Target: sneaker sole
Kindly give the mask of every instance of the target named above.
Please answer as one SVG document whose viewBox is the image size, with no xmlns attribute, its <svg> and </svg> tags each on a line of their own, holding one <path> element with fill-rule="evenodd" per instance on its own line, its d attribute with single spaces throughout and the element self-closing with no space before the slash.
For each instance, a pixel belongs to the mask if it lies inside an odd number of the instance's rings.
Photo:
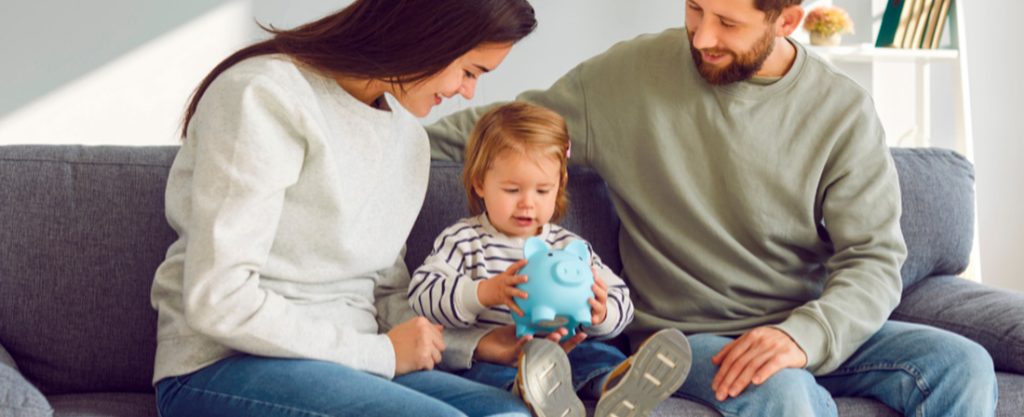
<svg viewBox="0 0 1024 417">
<path fill-rule="evenodd" d="M 692 357 L 689 343 L 682 333 L 673 329 L 666 329 L 656 333 L 643 343 L 632 359 L 630 367 L 614 387 L 605 392 L 596 406 L 594 417 L 639 417 L 648 416 L 657 405 L 679 389 L 685 380 L 690 370 Z"/>
<path fill-rule="evenodd" d="M 525 345 L 519 367 L 518 380 L 521 395 L 536 417 L 586 417 L 585 407 L 576 394 L 572 384 L 570 363 L 562 347 L 555 343 L 545 339 L 533 339 Z"/>
</svg>

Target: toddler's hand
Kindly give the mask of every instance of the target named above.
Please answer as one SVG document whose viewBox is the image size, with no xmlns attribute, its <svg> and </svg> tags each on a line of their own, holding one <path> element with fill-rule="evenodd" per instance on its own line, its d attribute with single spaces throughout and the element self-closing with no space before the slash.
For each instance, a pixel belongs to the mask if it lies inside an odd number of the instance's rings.
<svg viewBox="0 0 1024 417">
<path fill-rule="evenodd" d="M 590 305 L 592 308 L 592 327 L 603 323 L 607 316 L 607 307 L 608 289 L 607 285 L 598 275 L 596 270 L 593 266 L 591 267 L 594 278 L 594 286 L 592 287 L 595 297 L 588 300 Z"/>
<path fill-rule="evenodd" d="M 527 277 L 524 275 L 515 275 L 517 271 L 527 264 L 527 260 L 523 259 L 512 265 L 500 274 L 492 277 L 480 282 L 477 291 L 477 297 L 481 304 L 487 307 L 498 305 L 507 305 L 514 312 L 520 316 L 524 316 L 524 313 L 515 302 L 514 298 L 526 299 L 528 295 L 527 293 L 518 289 L 516 285 L 527 282 Z"/>
</svg>

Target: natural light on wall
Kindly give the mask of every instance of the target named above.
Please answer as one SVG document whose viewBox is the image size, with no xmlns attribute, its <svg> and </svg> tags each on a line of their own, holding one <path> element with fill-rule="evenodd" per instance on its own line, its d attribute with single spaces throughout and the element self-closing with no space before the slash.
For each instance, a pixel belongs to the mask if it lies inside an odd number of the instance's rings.
<svg viewBox="0 0 1024 417">
<path fill-rule="evenodd" d="M 178 131 L 181 117 L 187 98 L 201 79 L 221 60 L 250 41 L 252 15 L 249 1 L 231 1 L 134 50 L 98 69 L 32 102 L 0 119 L 0 144 L 53 144 L 74 143 L 92 145 L 154 145 L 178 143 Z"/>
</svg>

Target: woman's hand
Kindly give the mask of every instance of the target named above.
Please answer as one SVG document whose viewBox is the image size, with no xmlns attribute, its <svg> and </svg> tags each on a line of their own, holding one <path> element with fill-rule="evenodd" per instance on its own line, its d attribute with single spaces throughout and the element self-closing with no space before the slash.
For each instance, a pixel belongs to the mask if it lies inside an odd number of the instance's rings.
<svg viewBox="0 0 1024 417">
<path fill-rule="evenodd" d="M 504 305 L 508 306 L 510 310 L 522 317 L 524 313 L 515 302 L 514 298 L 526 299 L 528 295 L 527 293 L 518 289 L 516 285 L 527 282 L 528 278 L 524 275 L 516 275 L 517 271 L 526 265 L 527 260 L 523 259 L 513 264 L 502 273 L 482 281 L 477 288 L 477 295 L 478 299 L 483 306 L 489 307 L 497 305 Z"/>
<path fill-rule="evenodd" d="M 527 335 L 516 340 L 514 325 L 506 325 L 495 329 L 485 335 L 478 343 L 474 353 L 474 359 L 513 367 L 517 366 L 518 359 L 526 342 L 533 339 L 533 335 Z M 573 349 L 587 337 L 586 333 L 580 332 L 560 345 L 567 353 Z M 561 328 L 549 334 L 545 338 L 556 343 L 569 332 L 566 328 Z"/>
<path fill-rule="evenodd" d="M 592 321 L 591 326 L 595 326 L 603 323 L 607 316 L 607 310 L 608 288 L 607 284 L 598 276 L 596 268 L 591 267 L 593 273 L 594 283 L 592 289 L 594 293 L 594 298 L 590 298 L 588 301 L 592 309 Z"/>
<path fill-rule="evenodd" d="M 393 327 L 387 334 L 391 341 L 394 348 L 396 358 L 395 363 L 395 376 L 397 376 L 416 371 L 433 369 L 435 365 L 441 361 L 441 353 L 445 348 L 442 333 L 443 326 L 430 323 L 426 318 L 419 316 Z"/>
</svg>

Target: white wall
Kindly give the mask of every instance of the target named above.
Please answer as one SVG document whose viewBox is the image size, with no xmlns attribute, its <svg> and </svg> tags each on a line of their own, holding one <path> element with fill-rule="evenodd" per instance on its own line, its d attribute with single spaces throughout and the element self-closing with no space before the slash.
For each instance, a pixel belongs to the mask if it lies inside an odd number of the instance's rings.
<svg viewBox="0 0 1024 417">
<path fill-rule="evenodd" d="M 1021 99 L 1024 95 L 1024 83 L 1020 81 L 1024 60 L 1019 47 L 1022 38 L 1018 21 L 1024 14 L 1024 3 L 1017 0 L 991 0 L 983 2 L 965 2 L 969 72 L 971 87 L 975 150 L 977 203 L 980 227 L 982 279 L 989 284 L 1024 291 L 1024 275 L 1020 261 L 1024 250 L 1024 135 L 1021 128 Z"/>
<path fill-rule="evenodd" d="M 181 117 L 188 97 L 199 82 L 216 63 L 249 41 L 248 21 L 251 13 L 247 2 L 229 1 L 188 20 L 183 24 L 127 50 L 80 75 L 69 73 L 72 80 L 48 91 L 50 79 L 20 85 L 23 91 L 38 94 L 7 114 L 0 116 L 0 144 L 22 143 L 41 144 L 65 143 L 131 145 L 174 144 L 178 141 Z M 76 50 L 65 50 L 55 54 L 45 51 L 41 52 L 47 59 L 62 55 L 74 62 Z M 79 53 L 90 55 L 91 50 L 83 49 Z M 53 62 L 53 66 L 62 67 L 62 62 Z"/>
<path fill-rule="evenodd" d="M 0 69 L 0 143 L 171 144 L 185 98 L 206 71 L 228 52 L 262 36 L 252 19 L 279 27 L 291 27 L 347 5 L 347 0 L 180 0 L 174 3 L 134 2 L 130 0 L 100 0 L 93 2 L 42 0 L 31 2 L 3 2 L 0 6 L 0 38 L 22 41 L 0 43 L 4 64 Z M 1021 38 L 1014 29 L 1016 17 L 1024 15 L 1024 4 L 1013 0 L 990 0 L 984 3 L 968 2 L 966 8 L 972 96 L 983 280 L 991 284 L 1024 291 L 1015 257 L 1024 247 L 1024 197 L 1020 191 L 1024 178 L 1024 139 L 1014 123 L 1016 102 L 1024 93 L 1014 70 L 1024 68 L 1022 55 L 1009 52 Z M 617 41 L 683 24 L 683 0 L 534 0 L 541 27 L 512 51 L 502 68 L 482 78 L 475 101 L 450 100 L 426 119 L 427 123 L 456 109 L 507 99 L 526 89 L 545 88 L 577 63 L 604 50 Z M 879 16 L 870 11 L 886 0 L 805 0 L 806 5 L 834 3 L 848 9 L 857 23 L 857 32 L 843 43 L 872 42 Z M 935 144 L 952 146 L 951 89 L 937 88 L 933 99 Z M 879 106 L 890 136 L 898 136 L 913 119 L 907 103 Z M 870 90 L 880 73 L 906 72 L 906 68 L 874 69 L 863 64 L 843 68 Z M 938 66 L 932 74 L 934 87 L 952 86 L 951 70 Z M 910 84 L 910 77 L 892 76 L 887 82 L 898 88 Z M 64 30 L 50 34 L 45 25 L 60 25 Z M 188 19 L 205 13 L 205 17 L 182 26 Z"/>
</svg>

